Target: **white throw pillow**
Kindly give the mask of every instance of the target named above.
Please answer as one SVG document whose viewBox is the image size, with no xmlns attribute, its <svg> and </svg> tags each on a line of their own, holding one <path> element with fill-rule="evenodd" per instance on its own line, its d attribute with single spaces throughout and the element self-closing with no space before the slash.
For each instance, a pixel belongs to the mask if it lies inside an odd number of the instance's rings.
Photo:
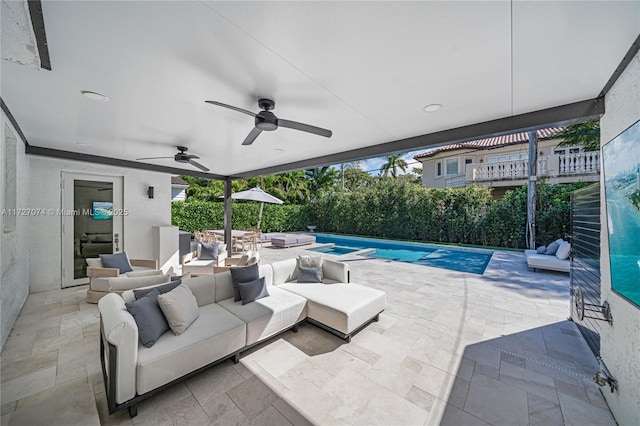
<svg viewBox="0 0 640 426">
<path fill-rule="evenodd" d="M 87 257 L 86 262 L 89 268 L 90 267 L 103 268 L 103 266 L 102 262 L 100 258 L 88 258 Z"/>
<path fill-rule="evenodd" d="M 569 242 L 563 241 L 559 246 L 559 247 L 556 252 L 556 257 L 560 260 L 565 260 L 569 258 L 571 246 Z"/>
<path fill-rule="evenodd" d="M 188 286 L 182 284 L 173 290 L 167 293 L 162 294 L 158 296 L 158 303 L 168 322 L 174 334 L 179 335 L 183 333 L 199 316 L 199 312 L 197 302 L 195 297 Z"/>
</svg>

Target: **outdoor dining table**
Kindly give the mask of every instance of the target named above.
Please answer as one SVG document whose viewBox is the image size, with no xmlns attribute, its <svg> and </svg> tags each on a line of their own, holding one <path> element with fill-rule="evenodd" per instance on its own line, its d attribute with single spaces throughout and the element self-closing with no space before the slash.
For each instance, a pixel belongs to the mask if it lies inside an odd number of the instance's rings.
<svg viewBox="0 0 640 426">
<path fill-rule="evenodd" d="M 254 231 L 232 230 L 231 231 L 232 243 L 232 247 L 236 247 L 236 241 L 241 240 L 249 233 L 251 233 Z M 217 229 L 215 230 L 208 230 L 205 232 L 210 232 L 220 236 L 224 237 L 224 232 L 226 232 L 222 229 Z"/>
</svg>

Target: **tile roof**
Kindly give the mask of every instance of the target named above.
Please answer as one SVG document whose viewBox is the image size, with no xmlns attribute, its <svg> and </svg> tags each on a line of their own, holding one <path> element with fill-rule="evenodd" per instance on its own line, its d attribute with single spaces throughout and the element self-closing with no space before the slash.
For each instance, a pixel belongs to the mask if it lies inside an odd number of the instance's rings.
<svg viewBox="0 0 640 426">
<path fill-rule="evenodd" d="M 171 184 L 176 185 L 183 185 L 188 186 L 189 184 L 183 180 L 180 176 L 172 176 L 171 179 Z"/>
<path fill-rule="evenodd" d="M 521 132 L 488 138 L 447 145 L 414 156 L 413 158 L 417 160 L 434 156 L 438 153 L 463 149 L 491 149 L 515 144 L 528 143 L 528 132 Z M 550 139 L 563 128 L 558 127 L 551 127 L 537 130 L 537 135 L 539 139 Z"/>
</svg>

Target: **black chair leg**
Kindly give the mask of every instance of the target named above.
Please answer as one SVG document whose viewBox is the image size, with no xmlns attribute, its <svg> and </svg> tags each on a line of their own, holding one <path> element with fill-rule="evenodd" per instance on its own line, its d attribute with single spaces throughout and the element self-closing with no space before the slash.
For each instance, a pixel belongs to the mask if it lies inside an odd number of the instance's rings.
<svg viewBox="0 0 640 426">
<path fill-rule="evenodd" d="M 131 419 L 137 416 L 137 404 L 135 404 L 128 407 L 128 411 Z"/>
</svg>

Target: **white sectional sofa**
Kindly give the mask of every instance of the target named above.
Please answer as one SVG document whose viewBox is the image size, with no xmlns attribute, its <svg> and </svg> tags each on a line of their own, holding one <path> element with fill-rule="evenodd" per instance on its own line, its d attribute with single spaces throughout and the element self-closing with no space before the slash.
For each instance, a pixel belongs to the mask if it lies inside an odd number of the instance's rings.
<svg viewBox="0 0 640 426">
<path fill-rule="evenodd" d="M 553 254 L 542 254 L 537 252 L 537 250 L 524 250 L 525 257 L 528 267 L 532 268 L 534 272 L 538 269 L 542 269 L 563 272 L 570 272 L 570 259 L 569 259 L 571 247 L 570 243 L 566 242 L 561 239 L 555 240 L 561 247 Z"/>
<path fill-rule="evenodd" d="M 259 266 L 259 275 L 265 278 L 268 296 L 243 305 L 234 301 L 232 278 L 229 271 L 183 280 L 196 298 L 200 317 L 179 336 L 169 332 L 163 333 L 152 347 L 145 347 L 139 342 L 137 325 L 133 317 L 126 309 L 125 302 L 135 300 L 133 291 L 125 291 L 122 296 L 112 293 L 99 300 L 101 323 L 101 360 L 109 410 L 110 414 L 127 408 L 132 417 L 136 415 L 138 402 L 175 383 L 200 372 L 204 369 L 230 358 L 237 362 L 242 351 L 277 334 L 290 329 L 296 331 L 300 322 L 309 321 L 349 341 L 352 334 L 378 318 L 386 306 L 386 294 L 381 291 L 349 282 L 349 265 L 324 258 L 322 265 L 323 284 L 297 283 L 298 271 L 296 258 Z"/>
</svg>

